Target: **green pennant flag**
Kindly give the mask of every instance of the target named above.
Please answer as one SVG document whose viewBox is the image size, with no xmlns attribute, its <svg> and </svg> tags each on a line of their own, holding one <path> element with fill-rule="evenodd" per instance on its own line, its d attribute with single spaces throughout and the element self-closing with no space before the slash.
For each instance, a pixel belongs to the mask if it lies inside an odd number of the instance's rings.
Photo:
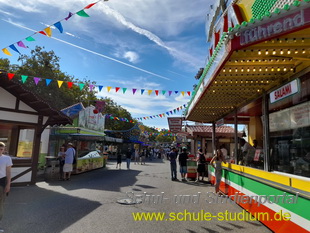
<svg viewBox="0 0 310 233">
<path fill-rule="evenodd" d="M 76 14 L 82 17 L 91 17 L 83 10 L 80 11 L 76 13 Z"/>
<path fill-rule="evenodd" d="M 84 88 L 85 84 L 83 83 L 79 83 L 80 90 L 82 90 Z"/>
<path fill-rule="evenodd" d="M 162 95 L 165 95 L 166 91 L 167 90 L 162 90 Z"/>
<path fill-rule="evenodd" d="M 23 82 L 24 84 L 27 79 L 29 77 L 25 75 L 21 75 L 22 80 L 22 84 Z"/>
<path fill-rule="evenodd" d="M 125 93 L 127 89 L 128 88 L 122 88 L 123 92 L 124 95 Z"/>
<path fill-rule="evenodd" d="M 30 36 L 24 39 L 27 41 L 34 41 L 36 40 L 32 37 Z"/>
</svg>

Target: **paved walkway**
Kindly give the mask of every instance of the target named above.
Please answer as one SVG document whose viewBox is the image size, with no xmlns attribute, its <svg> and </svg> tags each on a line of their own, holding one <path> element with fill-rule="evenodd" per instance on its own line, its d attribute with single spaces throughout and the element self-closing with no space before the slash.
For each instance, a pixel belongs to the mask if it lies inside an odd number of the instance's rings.
<svg viewBox="0 0 310 233">
<path fill-rule="evenodd" d="M 213 218 L 206 221 L 196 218 L 205 214 L 215 216 L 242 212 L 241 208 L 234 203 L 224 204 L 210 204 L 206 202 L 207 195 L 211 195 L 208 200 L 212 202 L 214 188 L 207 183 L 185 182 L 170 181 L 170 166 L 168 161 L 157 160 L 141 165 L 131 164 L 131 170 L 125 169 L 126 164 L 122 163 L 123 170 L 115 169 L 115 161 L 109 161 L 107 168 L 97 170 L 73 176 L 71 181 L 40 181 L 35 186 L 21 187 L 13 187 L 10 194 L 5 203 L 5 213 L 1 225 L 6 232 L 15 233 L 47 233 L 51 232 L 80 233 L 89 232 L 94 233 L 101 232 L 134 233 L 159 232 L 167 233 L 171 232 L 182 233 L 207 232 L 211 233 L 222 232 L 257 232 L 262 233 L 270 231 L 258 221 L 227 221 L 222 218 Z M 143 213 L 161 212 L 165 215 L 163 221 L 134 221 L 132 213 Z M 126 205 L 117 203 L 119 201 L 130 200 L 145 193 L 146 197 L 140 204 Z M 197 221 L 189 221 L 190 215 L 194 213 Z"/>
</svg>

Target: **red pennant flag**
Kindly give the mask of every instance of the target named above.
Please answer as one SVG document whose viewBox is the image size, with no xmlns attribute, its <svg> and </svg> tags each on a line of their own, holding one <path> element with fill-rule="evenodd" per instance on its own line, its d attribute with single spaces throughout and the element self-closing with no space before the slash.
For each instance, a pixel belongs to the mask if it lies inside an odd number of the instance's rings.
<svg viewBox="0 0 310 233">
<path fill-rule="evenodd" d="M 191 94 L 191 92 L 189 91 L 187 91 L 188 96 L 192 95 Z"/>
<path fill-rule="evenodd" d="M 88 9 L 95 5 L 97 3 L 92 3 L 90 4 L 85 7 L 84 8 L 84 9 Z"/>
<path fill-rule="evenodd" d="M 73 82 L 67 82 L 68 87 L 69 89 L 72 88 Z"/>
<path fill-rule="evenodd" d="M 157 90 L 155 90 L 156 96 L 158 96 L 159 91 Z"/>
<path fill-rule="evenodd" d="M 43 31 L 41 31 L 37 32 L 43 35 L 47 36 L 45 32 Z"/>
<path fill-rule="evenodd" d="M 14 74 L 12 73 L 8 73 L 7 75 L 10 81 L 14 76 Z"/>
<path fill-rule="evenodd" d="M 117 87 L 115 89 L 117 93 L 120 89 L 120 87 Z"/>
</svg>

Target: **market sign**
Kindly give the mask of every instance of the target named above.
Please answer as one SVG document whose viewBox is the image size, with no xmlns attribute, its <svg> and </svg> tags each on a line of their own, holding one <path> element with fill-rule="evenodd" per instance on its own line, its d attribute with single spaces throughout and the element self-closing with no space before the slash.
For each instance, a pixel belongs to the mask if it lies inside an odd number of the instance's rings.
<svg viewBox="0 0 310 233">
<path fill-rule="evenodd" d="M 291 82 L 281 87 L 270 93 L 270 102 L 273 103 L 283 99 L 294 94 L 298 92 L 299 90 L 298 80 L 296 79 Z"/>
<path fill-rule="evenodd" d="M 185 117 L 168 117 L 168 121 L 169 129 L 172 133 L 177 133 L 181 131 L 182 129 L 182 122 L 184 118 Z"/>
<path fill-rule="evenodd" d="M 243 45 L 251 43 L 258 41 L 265 40 L 268 38 L 276 36 L 283 33 L 287 33 L 290 31 L 298 28 L 305 25 L 310 22 L 310 8 L 306 8 L 308 9 L 298 11 L 298 12 L 289 15 L 273 21 L 268 23 L 263 24 L 253 28 L 241 32 L 240 40 L 240 44 Z"/>
</svg>

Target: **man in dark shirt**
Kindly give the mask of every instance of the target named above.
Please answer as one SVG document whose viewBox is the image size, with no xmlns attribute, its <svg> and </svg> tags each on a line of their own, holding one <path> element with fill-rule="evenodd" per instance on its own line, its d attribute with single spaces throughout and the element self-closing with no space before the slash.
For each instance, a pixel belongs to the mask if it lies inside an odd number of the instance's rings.
<svg viewBox="0 0 310 233">
<path fill-rule="evenodd" d="M 172 150 L 168 155 L 168 159 L 170 162 L 171 173 L 171 177 L 172 181 L 176 181 L 177 179 L 177 166 L 176 162 L 177 156 L 177 152 L 176 148 L 172 148 Z"/>
<path fill-rule="evenodd" d="M 183 153 L 179 154 L 178 159 L 180 168 L 181 178 L 182 176 L 182 181 L 186 181 L 185 177 L 187 172 L 187 163 L 188 155 L 187 150 L 184 146 L 184 148 L 182 148 L 182 152 Z"/>
</svg>

